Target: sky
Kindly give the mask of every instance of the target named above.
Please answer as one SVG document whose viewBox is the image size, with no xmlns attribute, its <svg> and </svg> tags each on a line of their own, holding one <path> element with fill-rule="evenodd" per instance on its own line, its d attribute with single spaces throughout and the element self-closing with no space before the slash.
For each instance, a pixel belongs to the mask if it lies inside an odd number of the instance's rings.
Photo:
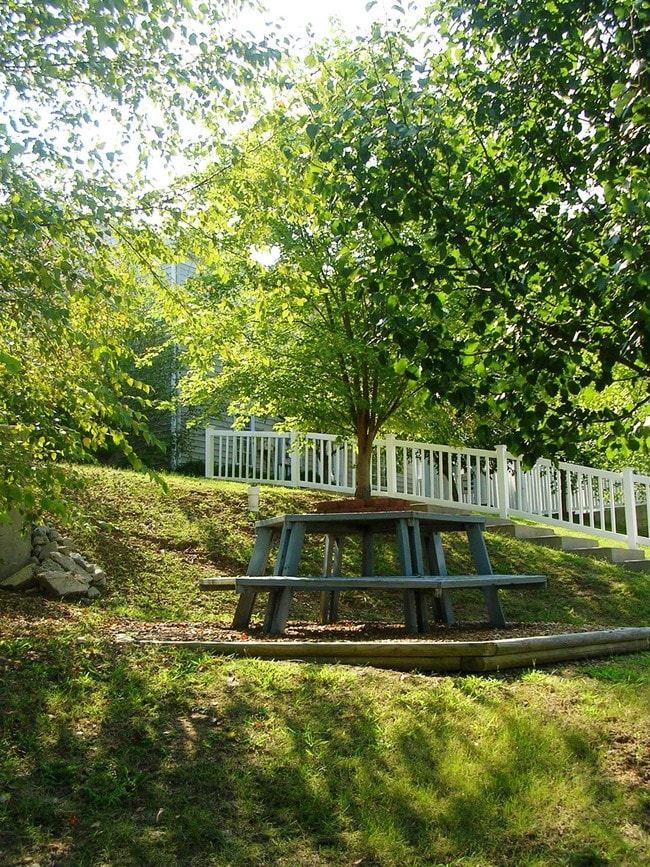
<svg viewBox="0 0 650 867">
<path fill-rule="evenodd" d="M 373 21 L 383 21 L 400 16 L 398 0 L 377 0 L 368 10 L 369 0 L 258 0 L 267 8 L 266 12 L 243 11 L 235 18 L 238 31 L 249 31 L 261 37 L 266 30 L 268 22 L 279 26 L 280 32 L 297 40 L 306 47 L 310 42 L 324 40 L 330 31 L 331 18 L 337 19 L 344 33 L 351 36 L 358 30 L 367 31 Z M 109 118 L 105 123 L 100 116 L 100 125 L 97 131 L 89 130 L 88 147 L 102 140 L 107 144 L 105 150 L 119 152 L 124 160 L 123 171 L 117 163 L 111 167 L 114 172 L 124 172 L 126 177 L 132 176 L 138 163 L 136 148 L 121 139 L 121 132 Z M 177 173 L 182 162 L 177 160 L 174 167 L 164 164 L 152 154 L 147 174 L 149 181 L 156 187 L 167 186 Z M 428 0 L 401 0 L 403 7 L 412 6 L 420 11 Z"/>
<path fill-rule="evenodd" d="M 388 16 L 396 14 L 393 10 L 398 0 L 378 0 L 372 9 L 366 10 L 369 0 L 261 0 L 269 11 L 268 15 L 250 14 L 252 19 L 271 20 L 279 23 L 281 18 L 283 31 L 297 38 L 304 38 L 309 25 L 316 39 L 320 39 L 328 35 L 330 18 L 338 18 L 346 32 L 351 33 L 357 29 L 366 29 L 372 21 L 383 20 Z M 403 6 L 413 5 L 421 10 L 425 5 L 425 0 L 404 0 Z"/>
<path fill-rule="evenodd" d="M 425 8 L 428 0 L 392 0 L 378 0 L 367 10 L 370 0 L 259 0 L 266 8 L 266 13 L 247 10 L 236 17 L 236 30 L 251 32 L 260 38 L 267 29 L 268 22 L 279 25 L 281 32 L 296 39 L 306 47 L 312 42 L 323 40 L 329 35 L 332 18 L 337 19 L 346 34 L 352 36 L 358 30 L 367 31 L 373 21 L 384 21 L 405 16 L 399 10 L 401 5 L 406 12 L 408 7 L 412 7 L 414 16 Z M 164 167 L 157 159 L 152 158 L 148 176 L 155 186 L 164 187 L 170 183 L 182 162 L 177 159 L 173 166 Z"/>
</svg>

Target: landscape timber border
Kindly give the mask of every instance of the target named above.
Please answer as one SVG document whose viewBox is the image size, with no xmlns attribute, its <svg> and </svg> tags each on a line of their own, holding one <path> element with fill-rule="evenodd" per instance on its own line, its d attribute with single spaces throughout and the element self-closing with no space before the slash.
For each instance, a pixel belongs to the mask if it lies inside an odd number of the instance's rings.
<svg viewBox="0 0 650 867">
<path fill-rule="evenodd" d="M 205 650 L 226 657 L 366 666 L 404 671 L 478 673 L 503 671 L 516 668 L 529 668 L 558 663 L 646 651 L 650 650 L 650 627 L 630 627 L 596 631 L 480 641 L 358 641 L 338 641 L 324 642 L 293 640 L 240 640 L 230 641 L 137 639 L 126 636 L 117 640 L 126 643 Z"/>
</svg>

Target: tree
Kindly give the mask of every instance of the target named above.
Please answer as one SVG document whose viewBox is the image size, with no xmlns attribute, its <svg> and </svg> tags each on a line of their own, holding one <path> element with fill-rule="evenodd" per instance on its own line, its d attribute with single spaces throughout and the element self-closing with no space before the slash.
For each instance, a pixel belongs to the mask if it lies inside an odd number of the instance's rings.
<svg viewBox="0 0 650 867">
<path fill-rule="evenodd" d="M 639 414 L 647 400 L 648 187 L 643 168 L 648 150 L 647 75 L 642 44 L 646 19 L 633 3 L 610 10 L 606 4 L 515 4 L 512 16 L 503 3 L 495 16 L 488 4 L 457 5 L 448 16 L 436 7 L 416 34 L 376 26 L 362 43 L 317 47 L 306 60 L 312 71 L 296 83 L 299 102 L 284 106 L 300 136 L 298 150 L 287 147 L 292 160 L 305 166 L 296 187 L 310 193 L 297 204 L 303 230 L 315 212 L 323 216 L 321 249 L 336 256 L 327 266 L 343 274 L 350 263 L 336 257 L 345 250 L 360 267 L 350 275 L 368 287 L 393 364 L 427 387 L 431 394 L 490 421 L 478 427 L 485 438 L 493 432 L 495 416 L 507 443 L 531 460 L 545 452 L 562 458 L 580 455 L 580 436 L 593 436 L 594 424 L 604 425 L 609 440 L 638 447 Z M 638 396 L 624 406 L 603 406 L 589 399 L 589 389 L 599 391 L 623 378 L 622 395 Z M 249 224 L 260 227 L 278 202 L 262 203 L 248 192 L 256 186 L 249 177 L 238 194 L 260 218 Z M 246 244 L 274 244 L 267 236 L 250 234 Z M 289 227 L 280 247 L 301 237 Z M 228 224 L 240 241 L 241 216 Z M 432 20 L 441 36 L 431 41 Z M 305 264 L 308 253 L 303 247 L 298 258 Z"/>
<path fill-rule="evenodd" d="M 469 0 L 440 10 L 434 19 L 447 35 L 457 99 L 484 148 L 485 177 L 492 177 L 492 190 L 484 189 L 490 231 L 477 233 L 490 253 L 479 260 L 486 311 L 473 320 L 494 352 L 483 392 L 511 426 L 510 444 L 534 457 L 545 450 L 571 456 L 579 453 L 581 433 L 596 423 L 603 429 L 603 440 L 615 449 L 636 449 L 648 442 L 644 422 L 649 398 L 650 318 L 648 311 L 650 194 L 647 167 L 650 151 L 648 45 L 649 12 L 643 4 L 627 2 L 476 2 Z M 585 388 L 598 392 L 619 381 L 630 398 L 624 405 L 598 406 L 579 397 Z"/>
<path fill-rule="evenodd" d="M 138 222 L 152 205 L 126 196 L 130 186 L 114 167 L 120 162 L 118 149 L 133 140 L 144 151 L 177 152 L 179 137 L 191 118 L 241 115 L 242 103 L 234 100 L 235 86 L 251 77 L 251 69 L 270 60 L 273 50 L 232 38 L 224 16 L 240 4 L 194 6 L 180 0 L 109 0 L 100 4 L 74 0 L 53 0 L 45 5 L 9 0 L 0 7 L 0 98 L 8 122 L 0 126 L 0 515 L 16 507 L 28 517 L 65 508 L 63 486 L 69 473 L 62 462 L 88 459 L 110 440 L 139 468 L 130 438 L 134 433 L 150 440 L 143 413 L 148 396 L 129 373 L 141 299 L 154 270 L 137 246 Z M 102 117 L 108 117 L 117 133 L 117 147 L 102 146 Z"/>
<path fill-rule="evenodd" d="M 356 496 L 370 495 L 370 471 L 374 440 L 383 428 L 403 431 L 433 415 L 431 403 L 418 380 L 418 370 L 403 357 L 386 326 L 398 316 L 414 321 L 421 317 L 424 297 L 415 281 L 408 282 L 409 299 L 398 298 L 405 284 L 395 261 L 384 258 L 385 249 L 408 243 L 408 231 L 393 233 L 381 222 L 361 224 L 356 206 L 339 195 L 342 174 L 310 158 L 310 127 L 305 128 L 304 90 L 295 89 L 290 106 L 286 97 L 280 111 L 266 113 L 254 130 L 243 139 L 195 185 L 201 202 L 194 209 L 198 221 L 178 243 L 191 246 L 192 256 L 204 263 L 203 274 L 188 283 L 182 309 L 174 316 L 180 341 L 186 347 L 188 372 L 182 389 L 185 398 L 214 412 L 225 408 L 245 418 L 252 414 L 281 418 L 282 424 L 304 430 L 323 430 L 355 438 L 357 445 Z M 327 81 L 345 81 L 351 60 L 344 50 L 314 87 L 318 88 L 324 115 L 339 107 L 327 105 Z M 437 334 L 441 350 L 445 339 L 454 353 L 450 329 Z"/>
<path fill-rule="evenodd" d="M 570 458 L 580 454 L 580 438 L 599 422 L 611 444 L 639 447 L 640 412 L 648 399 L 648 174 L 647 12 L 635 3 L 540 3 L 472 2 L 432 7 L 426 20 L 408 34 L 376 28 L 349 68 L 346 86 L 334 85 L 326 116 L 316 91 L 312 100 L 311 155 L 317 167 L 328 166 L 327 178 L 339 174 L 338 196 L 356 208 L 359 222 L 365 226 L 378 222 L 410 243 L 391 245 L 383 254 L 404 277 L 396 308 L 409 299 L 410 285 L 428 286 L 429 309 L 414 319 L 394 316 L 386 326 L 406 357 L 416 360 L 430 391 L 491 420 L 481 431 L 488 438 L 496 416 L 510 447 L 532 459 L 545 452 Z M 600 390 L 620 379 L 637 399 L 624 408 L 600 407 L 578 397 L 589 386 Z M 462 352 L 449 352 L 441 314 L 452 297 L 467 327 Z M 461 364 L 474 373 L 455 382 Z M 314 183 L 318 188 L 325 173 L 317 168 Z M 312 62 L 328 65 L 322 54 Z"/>
</svg>

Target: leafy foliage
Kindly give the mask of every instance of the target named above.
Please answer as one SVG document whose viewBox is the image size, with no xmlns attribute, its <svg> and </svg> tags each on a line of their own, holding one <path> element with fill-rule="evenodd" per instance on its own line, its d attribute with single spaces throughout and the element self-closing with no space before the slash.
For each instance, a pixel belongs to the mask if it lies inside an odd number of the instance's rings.
<svg viewBox="0 0 650 867">
<path fill-rule="evenodd" d="M 357 486 L 360 497 L 367 488 L 373 440 L 382 428 L 403 432 L 435 420 L 435 404 L 425 392 L 420 375 L 419 355 L 438 362 L 437 394 L 463 388 L 468 375 L 461 365 L 465 335 L 458 294 L 431 285 L 432 267 L 421 252 L 424 227 L 418 214 L 385 213 L 378 200 L 366 201 L 364 188 L 398 170 L 385 140 L 386 115 L 381 96 L 389 72 L 396 63 L 406 76 L 413 61 L 406 39 L 377 38 L 369 50 L 336 43 L 324 57 L 307 59 L 316 69 L 296 77 L 293 89 L 218 161 L 195 185 L 198 197 L 193 224 L 179 239 L 205 267 L 201 277 L 188 286 L 184 312 L 174 317 L 189 357 L 185 393 L 193 402 L 220 408 L 225 404 L 242 417 L 254 414 L 281 418 L 284 426 L 330 431 L 355 437 L 358 445 Z M 403 339 L 408 330 L 412 340 L 407 346 Z"/>
<path fill-rule="evenodd" d="M 386 329 L 434 395 L 443 395 L 460 408 L 471 407 L 488 422 L 478 430 L 485 440 L 493 436 L 495 416 L 507 444 L 532 459 L 542 453 L 576 458 L 586 433 L 592 439 L 598 423 L 608 444 L 626 453 L 644 444 L 643 423 L 647 401 L 648 158 L 647 13 L 637 4 L 475 3 L 431 7 L 427 19 L 411 33 L 375 27 L 366 43 L 334 54 L 315 50 L 310 59 L 315 69 L 308 126 L 313 189 L 328 192 L 350 207 L 350 218 L 371 234 L 383 270 L 400 277 Z M 599 406 L 588 395 L 620 381 L 624 404 Z M 427 302 L 412 309 L 414 295 Z M 387 242 L 376 233 L 382 226 Z"/>
<path fill-rule="evenodd" d="M 8 0 L 0 10 L 0 99 L 9 122 L 0 125 L 0 503 L 0 515 L 17 506 L 28 516 L 63 509 L 61 459 L 84 460 L 112 441 L 136 468 L 142 466 L 130 440 L 132 434 L 153 442 L 144 420 L 150 390 L 132 377 L 138 321 L 147 284 L 157 280 L 156 268 L 136 241 L 152 205 L 127 199 L 128 190 L 114 166 L 121 162 L 116 152 L 97 140 L 102 114 L 111 118 L 119 148 L 134 142 L 144 151 L 177 152 L 178 136 L 191 118 L 242 111 L 242 104 L 230 101 L 235 84 L 251 77 L 251 65 L 267 63 L 274 51 L 231 38 L 224 21 L 235 6 L 194 5 L 178 0 L 116 0 L 97 4 L 76 0 L 36 4 Z"/>
<path fill-rule="evenodd" d="M 490 253 L 479 260 L 485 312 L 475 317 L 474 326 L 495 349 L 499 370 L 491 369 L 487 384 L 504 417 L 513 419 L 513 444 L 534 455 L 547 446 L 569 455 L 576 452 L 576 430 L 589 421 L 606 422 L 606 438 L 614 445 L 625 439 L 628 449 L 637 449 L 643 440 L 638 411 L 647 404 L 649 347 L 648 290 L 648 214 L 650 195 L 646 171 L 650 145 L 647 47 L 649 15 L 639 3 L 469 3 L 449 7 L 434 20 L 446 26 L 458 96 L 485 151 L 484 170 L 487 223 L 478 236 Z M 624 383 L 630 396 L 624 408 L 594 408 L 575 398 L 589 385 L 598 392 L 617 380 Z"/>
</svg>

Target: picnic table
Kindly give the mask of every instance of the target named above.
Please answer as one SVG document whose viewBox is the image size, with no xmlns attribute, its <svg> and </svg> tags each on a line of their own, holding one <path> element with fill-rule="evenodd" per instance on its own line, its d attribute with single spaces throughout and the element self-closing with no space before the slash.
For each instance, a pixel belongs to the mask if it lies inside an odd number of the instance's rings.
<svg viewBox="0 0 650 867">
<path fill-rule="evenodd" d="M 518 586 L 546 587 L 546 578 L 542 575 L 505 575 L 493 573 L 484 535 L 485 519 L 477 515 L 443 514 L 411 510 L 400 511 L 287 514 L 255 522 L 256 537 L 246 576 L 235 577 L 235 590 L 240 594 L 232 626 L 240 630 L 248 627 L 258 592 L 269 593 L 263 630 L 270 634 L 282 634 L 288 621 L 293 593 L 298 590 L 321 593 L 320 619 L 322 623 L 334 623 L 337 617 L 339 593 L 345 589 L 398 590 L 403 594 L 405 626 L 410 634 L 429 632 L 431 615 L 435 621 L 452 624 L 455 620 L 451 594 L 452 590 L 477 588 L 482 591 L 490 624 L 503 627 L 506 623 L 498 593 L 499 588 Z M 465 534 L 476 574 L 451 576 L 448 572 L 441 533 L 460 532 Z M 377 536 L 391 537 L 395 540 L 399 569 L 398 575 L 374 575 L 374 544 Z M 305 540 L 308 535 L 324 536 L 324 554 L 322 575 L 299 576 L 299 568 Z M 361 539 L 361 576 L 341 575 L 343 545 L 351 536 Z M 272 549 L 277 542 L 277 551 L 272 572 L 267 574 Z"/>
</svg>

